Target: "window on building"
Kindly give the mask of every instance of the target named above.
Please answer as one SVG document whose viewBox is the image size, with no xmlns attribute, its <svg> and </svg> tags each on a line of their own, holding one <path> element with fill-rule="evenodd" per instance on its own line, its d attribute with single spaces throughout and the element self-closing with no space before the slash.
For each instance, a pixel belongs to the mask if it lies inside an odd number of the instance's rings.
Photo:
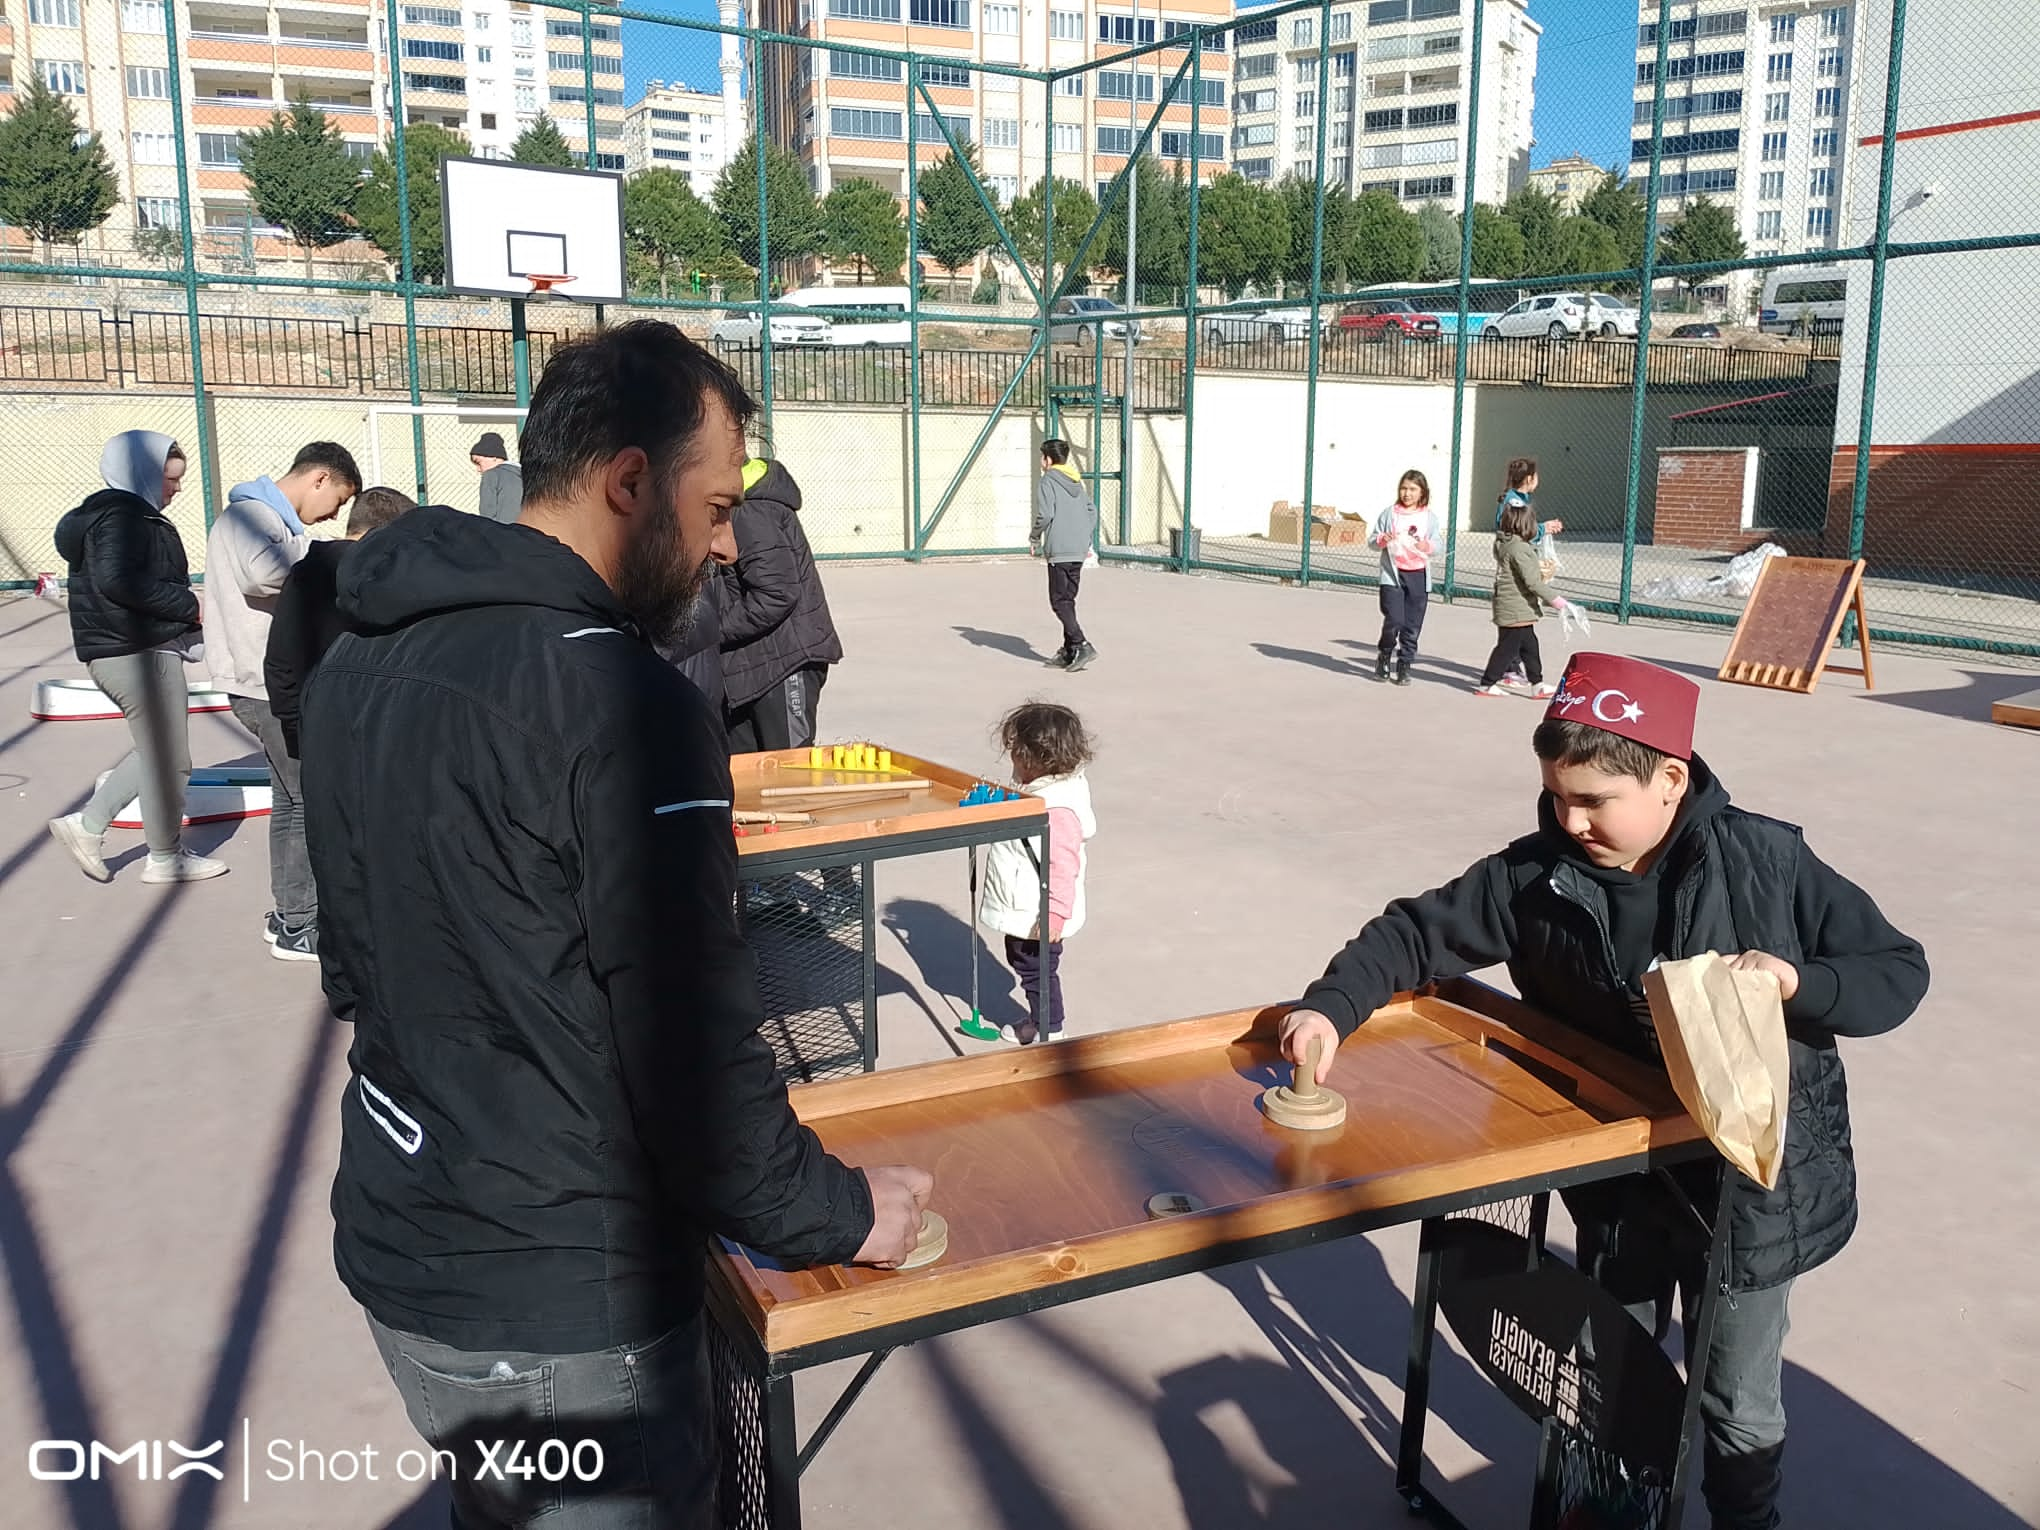
<svg viewBox="0 0 2040 1530">
<path fill-rule="evenodd" d="M 896 59 L 832 49 L 828 53 L 830 77 L 899 82 L 902 76 L 901 62 Z"/>
<path fill-rule="evenodd" d="M 1079 10 L 1052 9 L 1050 13 L 1051 39 L 1082 42 L 1084 35 L 1084 13 Z"/>
<path fill-rule="evenodd" d="M 403 73 L 403 85 L 405 90 L 459 95 L 465 93 L 465 79 L 460 76 L 407 72 Z"/>
<path fill-rule="evenodd" d="M 897 141 L 903 138 L 903 116 L 901 112 L 840 106 L 831 108 L 831 136 L 859 139 Z"/>
<path fill-rule="evenodd" d="M 535 86 L 523 84 L 514 85 L 514 106 L 519 113 L 530 113 L 535 111 L 537 107 Z"/>
<path fill-rule="evenodd" d="M 1839 87 L 1820 87 L 1815 91 L 1814 112 L 1815 118 L 1831 118 L 1840 116 L 1841 94 Z"/>
<path fill-rule="evenodd" d="M 1152 102 L 1155 98 L 1155 81 L 1153 75 L 1119 71 L 1104 70 L 1097 74 L 1097 95 L 1100 100 L 1133 100 L 1137 89 L 1140 102 Z"/>
<path fill-rule="evenodd" d="M 570 20 L 550 20 L 547 25 L 547 37 L 579 40 L 583 37 L 582 23 Z M 587 36 L 593 41 L 616 43 L 620 41 L 620 31 L 617 26 L 593 22 L 587 29 Z"/>
<path fill-rule="evenodd" d="M 1455 101 L 1436 105 L 1409 108 L 1406 125 L 1412 129 L 1434 127 L 1456 124 L 1460 109 Z"/>
<path fill-rule="evenodd" d="M 1079 98 L 1084 95 L 1085 81 L 1082 75 L 1060 78 L 1055 81 L 1053 87 L 1053 94 L 1057 96 Z"/>
<path fill-rule="evenodd" d="M 199 161 L 201 165 L 211 167 L 237 168 L 239 164 L 240 135 L 233 133 L 202 133 L 198 133 Z"/>
<path fill-rule="evenodd" d="M 1290 24 L 1290 47 L 1308 47 L 1316 45 L 1316 18 L 1311 16 L 1292 17 Z"/>
<path fill-rule="evenodd" d="M 1006 175 L 993 175 L 985 178 L 986 188 L 1001 206 L 1008 205 L 1016 199 L 1019 193 L 1019 177 Z"/>
<path fill-rule="evenodd" d="M 1404 116 L 1402 109 L 1396 108 L 1367 112 L 1364 117 L 1364 130 L 1369 133 L 1396 131 L 1402 129 Z"/>
<path fill-rule="evenodd" d="M 1334 55 L 1332 59 L 1332 76 L 1337 79 L 1350 79 L 1354 77 L 1357 57 L 1357 52 L 1348 51 Z"/>
<path fill-rule="evenodd" d="M 1766 210 L 1758 212 L 1755 229 L 1755 236 L 1759 241 L 1770 240 L 1774 241 L 1782 238 L 1782 212 L 1777 210 Z"/>
<path fill-rule="evenodd" d="M 1762 137 L 1761 150 L 1761 159 L 1766 162 L 1781 162 L 1787 157 L 1788 133 L 1784 131 L 1766 132 Z"/>
<path fill-rule="evenodd" d="M 1833 129 L 1817 129 L 1812 133 L 1811 146 L 1811 156 L 1817 159 L 1834 159 L 1839 154 L 1839 139 L 1837 131 Z"/>
<path fill-rule="evenodd" d="M 1789 83 L 1793 76 L 1793 55 L 1789 53 L 1773 53 L 1768 57 L 1766 78 L 1769 83 Z"/>
<path fill-rule="evenodd" d="M 1662 139 L 1662 152 L 1666 158 L 1734 151 L 1740 147 L 1740 129 L 1715 129 L 1667 136 Z M 1652 149 L 1652 139 L 1638 138 L 1632 142 L 1632 163 L 1650 160 Z"/>
<path fill-rule="evenodd" d="M 1793 14 L 1773 16 L 1770 21 L 1770 41 L 1775 44 L 1780 43 L 1790 43 L 1795 37 L 1797 16 Z"/>
<path fill-rule="evenodd" d="M 82 62 L 46 58 L 38 61 L 45 86 L 54 93 L 62 95 L 84 96 L 86 92 L 86 69 Z"/>
<path fill-rule="evenodd" d="M 599 171 L 620 172 L 626 168 L 626 160 L 624 154 L 609 152 L 597 152 L 595 168 Z"/>
<path fill-rule="evenodd" d="M 1335 121 L 1331 124 L 1328 142 L 1329 147 L 1337 149 L 1350 148 L 1351 142 L 1351 121 Z"/>
<path fill-rule="evenodd" d="M 491 113 L 480 113 L 479 118 L 480 131 L 496 131 L 498 122 L 497 114 Z"/>
<path fill-rule="evenodd" d="M 1293 61 L 1293 79 L 1297 85 L 1314 85 L 1318 77 L 1319 64 L 1315 57 L 1297 59 Z"/>
<path fill-rule="evenodd" d="M 491 64 L 493 60 L 493 48 L 484 44 L 475 48 L 475 59 L 478 64 Z"/>
<path fill-rule="evenodd" d="M 405 5 L 402 9 L 402 20 L 407 25 L 459 28 L 462 20 L 461 12 L 455 8 L 423 5 Z"/>
<path fill-rule="evenodd" d="M 1844 50 L 1840 46 L 1820 48 L 1818 56 L 1818 75 L 1822 78 L 1838 78 L 1843 70 Z"/>
<path fill-rule="evenodd" d="M 134 202 L 137 224 L 141 229 L 172 230 L 181 228 L 176 199 L 167 197 L 137 197 Z"/>
<path fill-rule="evenodd" d="M 512 16 L 511 21 L 511 32 L 514 47 L 530 48 L 533 44 L 533 32 L 532 23 L 529 18 Z"/>
<path fill-rule="evenodd" d="M 1083 146 L 1082 124 L 1077 123 L 1057 122 L 1053 126 L 1054 148 L 1056 153 L 1081 153 Z"/>
<path fill-rule="evenodd" d="M 1017 5 L 1003 4 L 987 4 L 983 11 L 983 29 L 987 34 L 1002 35 L 1017 35 L 1019 28 L 1019 10 Z"/>
<path fill-rule="evenodd" d="M 1271 159 L 1261 157 L 1235 161 L 1235 169 L 1245 179 L 1256 182 L 1265 182 L 1272 178 L 1273 163 Z"/>
<path fill-rule="evenodd" d="M 1151 43 L 1156 40 L 1155 21 L 1149 18 L 1141 18 L 1137 30 L 1132 15 L 1120 15 L 1100 14 L 1099 19 L 1099 40 L 1122 44 Z"/>
<path fill-rule="evenodd" d="M 1769 122 L 1783 122 L 1789 120 L 1791 95 L 1789 91 L 1768 93 L 1765 99 L 1765 108 L 1764 121 Z"/>
<path fill-rule="evenodd" d="M 590 93 L 578 85 L 552 86 L 550 93 L 554 104 L 585 106 L 591 99 L 596 106 L 619 106 L 623 104 L 621 91 L 599 88 Z M 455 79 L 454 88 L 458 90 L 462 83 Z"/>
<path fill-rule="evenodd" d="M 987 117 L 985 121 L 983 143 L 986 148 L 1017 148 L 1019 144 L 1019 121 L 1015 119 Z"/>
<path fill-rule="evenodd" d="M 1462 8 L 1461 0 L 1410 0 L 1409 14 L 1412 22 L 1458 15 Z"/>
<path fill-rule="evenodd" d="M 491 16 L 489 12 L 483 11 L 473 12 L 471 18 L 470 29 L 476 32 L 487 32 L 491 26 Z"/>
<path fill-rule="evenodd" d="M 1742 73 L 1747 55 L 1738 49 L 1732 52 L 1713 53 L 1669 60 L 1667 68 L 1667 79 L 1710 77 Z M 1655 60 L 1637 65 L 1637 84 L 1652 85 L 1656 78 Z"/>
<path fill-rule="evenodd" d="M 1239 94 L 1235 99 L 1234 108 L 1236 112 L 1244 114 L 1270 112 L 1276 109 L 1277 101 L 1276 92 L 1270 88 Z"/>
<path fill-rule="evenodd" d="M 1409 20 L 1408 0 L 1372 0 L 1369 9 L 1368 19 L 1369 25 L 1380 25 Z"/>
<path fill-rule="evenodd" d="M 972 121 L 966 117 L 944 115 L 940 120 L 934 115 L 924 111 L 915 113 L 915 129 L 918 140 L 924 144 L 940 144 L 945 142 L 942 125 L 945 121 L 950 132 L 959 143 L 969 143 L 972 139 Z"/>
<path fill-rule="evenodd" d="M 682 163 L 691 162 L 691 151 L 654 146 L 651 152 L 653 160 Z"/>
<path fill-rule="evenodd" d="M 1447 198 L 1455 195 L 1456 177 L 1449 175 L 1411 178 L 1403 184 L 1401 193 L 1404 198 L 1415 199 Z"/>
<path fill-rule="evenodd" d="M 1784 193 L 1784 171 L 1768 171 L 1760 173 L 1759 190 L 1759 200 L 1766 201 L 1782 200 Z"/>
<path fill-rule="evenodd" d="M 1131 156 L 1135 134 L 1130 127 L 1118 127 L 1100 126 L 1097 130 L 1097 153 L 1122 157 Z"/>
<path fill-rule="evenodd" d="M 463 45 L 458 42 L 412 38 L 402 40 L 402 55 L 407 58 L 457 62 L 463 59 Z M 555 67 L 580 67 L 579 56 L 573 56 L 571 65 L 555 65 Z"/>
<path fill-rule="evenodd" d="M 1166 130 L 1156 135 L 1159 145 L 1159 156 L 1165 160 L 1186 160 L 1192 157 L 1193 137 L 1197 140 L 1195 147 L 1198 156 L 1205 160 L 1223 158 L 1224 138 L 1222 134 L 1199 133 L 1194 135 L 1188 131 Z"/>
<path fill-rule="evenodd" d="M 1845 7 L 1833 7 L 1822 13 L 1820 35 L 1824 38 L 1838 38 L 1846 35 L 1847 12 Z"/>
<path fill-rule="evenodd" d="M 1242 58 L 1237 63 L 1235 74 L 1237 80 L 1246 81 L 1273 78 L 1277 72 L 1278 59 L 1273 53 Z"/>
<path fill-rule="evenodd" d="M 1809 178 L 1809 197 L 1817 199 L 1828 199 L 1833 197 L 1835 185 L 1835 172 L 1833 168 L 1824 166 L 1812 168 Z"/>
<path fill-rule="evenodd" d="M 80 26 L 80 13 L 79 0 L 29 0 L 29 18 L 35 25 L 58 26 L 76 28 Z"/>
<path fill-rule="evenodd" d="M 1293 129 L 1293 147 L 1299 151 L 1313 150 L 1315 143 L 1315 122 L 1297 123 Z"/>
<path fill-rule="evenodd" d="M 121 23 L 123 30 L 138 33 L 162 33 L 164 29 L 164 13 L 162 0 L 122 0 Z"/>
<path fill-rule="evenodd" d="M 1247 147 L 1268 147 L 1274 144 L 1277 130 L 1273 123 L 1239 125 L 1234 132 L 1234 144 L 1236 148 Z"/>
<path fill-rule="evenodd" d="M 920 77 L 923 83 L 932 87 L 967 88 L 971 85 L 971 71 L 960 65 L 924 61 L 921 66 Z"/>
<path fill-rule="evenodd" d="M 1833 211 L 1832 207 L 1812 207 L 1808 210 L 1806 230 L 1809 237 L 1822 237 L 1831 236 L 1833 229 Z"/>
<path fill-rule="evenodd" d="M 130 154 L 135 163 L 153 165 L 169 165 L 175 163 L 175 144 L 173 135 L 168 133 L 134 132 L 129 135 Z"/>
<path fill-rule="evenodd" d="M 1315 117 L 1317 113 L 1317 97 L 1314 89 L 1296 92 L 1294 114 L 1300 117 Z"/>
<path fill-rule="evenodd" d="M 168 99 L 167 74 L 165 68 L 145 66 L 129 66 L 126 70 L 126 93 L 132 99 Z"/>
<path fill-rule="evenodd" d="M 828 14 L 833 17 L 868 20 L 897 22 L 901 17 L 900 0 L 828 0 Z"/>
</svg>

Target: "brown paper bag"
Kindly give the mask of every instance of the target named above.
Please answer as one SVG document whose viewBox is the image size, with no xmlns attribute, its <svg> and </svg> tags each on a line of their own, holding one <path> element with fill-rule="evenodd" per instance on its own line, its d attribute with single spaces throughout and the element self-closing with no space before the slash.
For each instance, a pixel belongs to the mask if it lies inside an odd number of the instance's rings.
<svg viewBox="0 0 2040 1530">
<path fill-rule="evenodd" d="M 1720 955 L 1710 952 L 1698 957 L 1664 963 L 1644 976 L 1644 986 L 1669 1078 L 1681 1102 L 1717 1148 L 1733 1164 L 1767 1189 L 1775 1188 L 1782 1163 L 1789 1092 L 1789 1058 L 1779 984 L 1771 973 L 1734 971 Z"/>
</svg>

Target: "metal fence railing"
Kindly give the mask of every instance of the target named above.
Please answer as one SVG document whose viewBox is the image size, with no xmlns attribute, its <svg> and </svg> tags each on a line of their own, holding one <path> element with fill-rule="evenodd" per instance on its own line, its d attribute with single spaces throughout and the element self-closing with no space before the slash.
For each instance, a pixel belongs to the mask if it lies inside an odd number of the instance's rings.
<svg viewBox="0 0 2040 1530">
<path fill-rule="evenodd" d="M 1429 0 L 1422 7 L 1300 0 L 1050 59 L 1045 44 L 939 57 L 878 45 L 819 6 L 796 37 L 568 0 L 533 0 L 550 52 L 582 59 L 581 84 L 546 84 L 557 131 L 543 155 L 625 175 L 629 301 L 602 316 L 661 314 L 706 341 L 720 320 L 741 316 L 763 343 L 722 352 L 759 396 L 762 443 L 824 462 L 803 519 L 822 556 L 928 556 L 1020 550 L 1038 435 L 1068 434 L 1100 505 L 1104 558 L 1310 582 L 1370 582 L 1373 556 L 1286 530 L 1277 501 L 1370 514 L 1417 468 L 1449 528 L 1435 587 L 1448 599 L 1488 592 L 1493 503 L 1509 460 L 1540 460 L 1539 509 L 1565 520 L 1564 580 L 1609 613 L 1730 621 L 1740 606 L 1725 561 L 1758 543 L 1869 560 L 1873 625 L 1886 637 L 2040 658 L 2040 535 L 2030 344 L 2020 326 L 1976 319 L 2040 284 L 2040 200 L 2028 185 L 2040 134 L 2016 78 L 1976 66 L 1976 38 L 2007 58 L 2040 52 L 2040 9 L 2019 0 L 1874 0 L 1681 26 L 1686 0 L 1643 5 L 1633 53 L 1553 6 L 1534 41 L 1512 7 Z M 519 398 L 519 361 L 505 312 L 445 292 L 436 158 L 520 149 L 461 137 L 448 73 L 391 73 L 389 61 L 465 47 L 440 35 L 408 51 L 415 7 L 387 6 L 349 43 L 376 85 L 325 106 L 368 158 L 357 197 L 303 237 L 273 226 L 209 106 L 226 83 L 175 7 L 163 76 L 177 195 L 80 197 L 1 230 L 0 445 L 51 487 L 90 477 L 98 395 L 178 394 L 199 443 L 197 497 L 214 505 L 241 443 L 267 467 L 299 431 L 343 429 L 326 395 L 404 401 L 407 487 L 460 463 L 434 410 Z M 772 343 L 770 317 L 793 289 L 902 283 L 912 344 L 871 350 Z M 667 140 L 634 132 L 654 79 L 712 88 L 733 67 L 741 106 L 730 163 L 690 183 Z M 900 432 L 845 462 L 824 416 L 836 406 L 898 412 Z M 529 373 L 597 314 L 557 304 L 529 340 Z M 431 126 L 410 123 L 406 92 L 432 91 Z M 290 80 L 271 74 L 265 107 L 290 105 Z M 7 525 L 8 542 L 46 543 L 46 528 Z M 1563 89 L 1528 73 L 1571 63 Z"/>
</svg>

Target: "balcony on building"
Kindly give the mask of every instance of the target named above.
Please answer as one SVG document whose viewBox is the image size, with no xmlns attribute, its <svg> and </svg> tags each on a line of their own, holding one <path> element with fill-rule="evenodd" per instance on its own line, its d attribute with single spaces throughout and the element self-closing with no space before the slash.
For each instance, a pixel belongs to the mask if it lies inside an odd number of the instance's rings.
<svg viewBox="0 0 2040 1530">
<path fill-rule="evenodd" d="M 194 67 L 209 63 L 242 64 L 267 70 L 274 60 L 266 12 L 208 3 L 190 8 L 188 55 Z"/>
<path fill-rule="evenodd" d="M 319 11 L 279 6 L 277 14 L 278 24 L 277 42 L 281 50 L 318 50 L 343 53 L 352 52 L 369 53 L 372 46 L 368 21 Z"/>
<path fill-rule="evenodd" d="M 230 69 L 195 63 L 192 69 L 191 117 L 194 124 L 203 128 L 252 129 L 265 125 L 272 114 L 284 104 L 275 94 L 272 75 L 266 70 Z"/>
</svg>

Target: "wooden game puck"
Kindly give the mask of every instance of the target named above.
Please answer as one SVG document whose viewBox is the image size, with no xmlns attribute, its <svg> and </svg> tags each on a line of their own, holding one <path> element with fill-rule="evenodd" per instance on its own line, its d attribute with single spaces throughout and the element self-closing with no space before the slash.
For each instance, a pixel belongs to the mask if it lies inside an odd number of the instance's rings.
<svg viewBox="0 0 2040 1530">
<path fill-rule="evenodd" d="M 1205 1202 L 1197 1197 L 1183 1192 L 1165 1191 L 1150 1196 L 1145 1203 L 1148 1219 L 1160 1219 L 1194 1213 L 1207 1209 Z"/>
<path fill-rule="evenodd" d="M 946 1220 L 939 1214 L 924 1210 L 918 1239 L 914 1248 L 898 1267 L 902 1270 L 915 1269 L 934 1263 L 946 1253 L 948 1237 Z"/>
<path fill-rule="evenodd" d="M 1343 1096 L 1323 1088 L 1315 1081 L 1323 1050 L 1322 1040 L 1313 1041 L 1307 1060 L 1295 1069 L 1293 1085 L 1277 1085 L 1264 1092 L 1261 1098 L 1262 1113 L 1274 1124 L 1297 1130 L 1325 1130 L 1339 1127 L 1346 1118 L 1346 1102 Z"/>
</svg>

